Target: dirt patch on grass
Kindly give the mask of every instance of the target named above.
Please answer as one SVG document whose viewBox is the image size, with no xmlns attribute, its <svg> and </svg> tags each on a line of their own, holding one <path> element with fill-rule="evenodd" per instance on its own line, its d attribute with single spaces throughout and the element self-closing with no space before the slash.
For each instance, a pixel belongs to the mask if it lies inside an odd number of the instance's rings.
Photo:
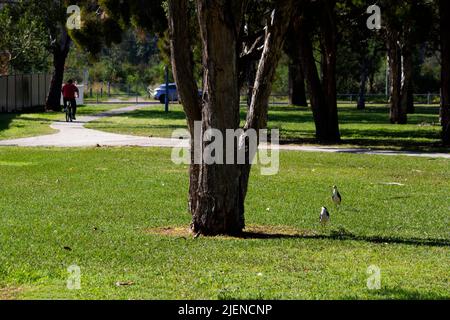
<svg viewBox="0 0 450 320">
<path fill-rule="evenodd" d="M 154 228 L 146 229 L 145 232 L 152 235 L 158 235 L 174 237 L 191 237 L 195 235 L 192 232 L 189 227 L 157 227 L 159 228 Z"/>
<path fill-rule="evenodd" d="M 218 236 L 214 238 L 233 239 L 271 239 L 294 238 L 312 237 L 317 235 L 314 231 L 297 229 L 289 226 L 273 226 L 249 225 L 241 235 L 232 237 L 233 236 Z M 157 228 L 146 229 L 146 233 L 153 235 L 168 236 L 168 237 L 185 238 L 195 237 L 189 227 L 161 227 Z"/>
<path fill-rule="evenodd" d="M 9 287 L 1 288 L 0 286 L 0 300 L 13 300 L 17 299 L 18 295 L 24 290 L 21 288 Z"/>
</svg>

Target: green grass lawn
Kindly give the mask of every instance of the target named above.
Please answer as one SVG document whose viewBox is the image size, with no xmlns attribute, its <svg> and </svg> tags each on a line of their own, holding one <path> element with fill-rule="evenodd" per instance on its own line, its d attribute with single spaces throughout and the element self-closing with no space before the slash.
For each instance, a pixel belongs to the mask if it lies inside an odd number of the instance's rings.
<svg viewBox="0 0 450 320">
<path fill-rule="evenodd" d="M 4 140 L 28 137 L 49 134 L 55 133 L 57 131 L 49 127 L 53 121 L 62 121 L 66 118 L 62 112 L 46 112 L 44 113 L 16 113 L 0 114 L 0 140 Z M 77 110 L 77 115 L 91 115 L 121 107 L 120 105 L 108 105 L 92 105 L 80 106 Z"/>
<path fill-rule="evenodd" d="M 450 299 L 450 242 L 449 227 L 450 181 L 449 160 L 340 154 L 281 152 L 281 174 L 270 177 L 261 177 L 255 167 L 251 180 L 246 209 L 247 225 L 270 230 L 297 230 L 298 235 L 247 239 L 170 236 L 149 232 L 154 228 L 189 226 L 190 217 L 186 209 L 188 184 L 187 166 L 174 166 L 170 160 L 170 150 L 146 148 L 53 149 L 0 147 L 0 298 L 131 299 Z M 66 290 L 67 268 L 73 263 L 81 267 L 81 291 Z M 366 288 L 367 269 L 371 264 L 381 268 L 381 291 L 371 291 Z M 323 231 L 317 221 L 322 205 L 329 206 L 332 216 L 331 225 Z M 330 202 L 331 187 L 334 183 L 339 186 L 344 200 L 341 208 L 337 211 Z M 128 286 L 116 286 L 117 281 L 134 283 Z"/>
<path fill-rule="evenodd" d="M 416 105 L 416 114 L 409 115 L 409 125 L 393 125 L 389 123 L 389 111 L 385 105 L 372 105 L 362 111 L 356 109 L 354 105 L 339 105 L 340 127 L 344 146 L 361 146 L 375 148 L 432 151 L 450 151 L 439 147 L 441 128 L 439 124 L 439 106 Z M 162 107 L 153 107 L 104 119 L 88 124 L 87 127 L 104 131 L 144 136 L 163 137 L 171 137 L 173 130 L 187 127 L 182 107 L 178 105 L 172 105 L 170 114 L 165 114 Z M 311 111 L 307 108 L 296 108 L 289 106 L 271 106 L 269 114 L 269 127 L 280 129 L 281 138 L 284 143 L 315 144 L 314 138 L 315 129 Z M 241 119 L 245 119 L 244 109 L 241 114 Z"/>
</svg>

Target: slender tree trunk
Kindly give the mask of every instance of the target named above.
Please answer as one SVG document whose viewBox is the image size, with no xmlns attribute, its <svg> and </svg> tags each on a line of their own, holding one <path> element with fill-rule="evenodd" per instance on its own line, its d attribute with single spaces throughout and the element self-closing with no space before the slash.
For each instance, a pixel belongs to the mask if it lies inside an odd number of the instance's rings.
<svg viewBox="0 0 450 320">
<path fill-rule="evenodd" d="M 406 110 L 406 114 L 414 114 L 413 87 L 413 66 L 412 53 L 409 48 L 402 50 L 402 71 L 401 102 L 401 110 Z"/>
<path fill-rule="evenodd" d="M 299 59 L 296 59 L 289 64 L 289 101 L 291 105 L 300 106 L 308 106 L 306 96 L 304 75 L 301 67 L 301 63 Z"/>
<path fill-rule="evenodd" d="M 301 16 L 296 26 L 296 32 L 298 36 L 298 40 L 300 44 L 299 49 L 300 50 L 299 55 L 301 58 L 303 71 L 304 71 L 310 98 L 310 102 L 313 114 L 316 130 L 316 139 L 321 140 L 326 139 L 327 135 L 326 120 L 324 116 L 327 111 L 324 97 L 324 93 L 317 69 L 311 42 L 304 26 L 304 18 Z"/>
<path fill-rule="evenodd" d="M 366 88 L 368 77 L 368 61 L 366 57 L 364 57 L 361 63 L 361 67 L 360 84 L 358 97 L 357 108 L 359 110 L 364 110 L 366 106 L 365 101 L 366 103 Z"/>
<path fill-rule="evenodd" d="M 46 101 L 46 110 L 61 111 L 61 91 L 64 75 L 64 71 L 66 59 L 70 49 L 71 43 L 71 39 L 66 30 L 62 27 L 62 32 L 60 44 L 55 46 L 53 50 L 53 63 L 54 69 L 53 73 L 50 87 L 48 95 Z"/>
<path fill-rule="evenodd" d="M 203 150 L 211 143 L 202 141 L 192 133 L 192 125 L 201 118 L 202 135 L 209 129 L 219 130 L 225 138 L 227 129 L 238 129 L 240 121 L 239 109 L 238 52 L 238 37 L 243 9 L 243 1 L 200 0 L 196 1 L 203 48 L 203 59 L 205 68 L 204 81 L 204 93 L 201 104 L 198 100 L 195 82 L 193 77 L 188 22 L 186 15 L 189 0 L 169 0 L 169 20 L 171 39 L 171 51 L 175 77 L 191 131 L 191 146 L 202 145 Z M 205 235 L 214 235 L 223 234 L 236 235 L 241 233 L 245 225 L 244 216 L 244 203 L 247 190 L 250 168 L 250 164 L 245 165 L 216 163 L 207 164 L 202 157 L 200 165 L 191 167 L 190 191 L 189 198 L 193 232 Z M 284 37 L 293 7 L 293 0 L 282 0 L 277 2 L 278 10 L 274 10 L 273 25 L 268 25 L 265 45 L 255 82 L 247 129 L 257 125 L 264 125 L 261 119 L 266 119 L 271 86 L 283 43 Z M 198 154 L 191 151 L 191 159 L 194 161 Z"/>
<path fill-rule="evenodd" d="M 387 44 L 388 49 L 389 63 L 390 87 L 391 85 L 390 95 L 390 122 L 394 124 L 407 124 L 407 115 L 406 104 L 402 104 L 402 66 L 401 50 L 397 42 L 397 38 L 394 34 L 389 34 Z"/>
<path fill-rule="evenodd" d="M 246 79 L 247 85 L 247 107 L 250 107 L 252 102 L 253 90 L 254 83 L 256 79 L 257 66 L 257 62 L 253 61 L 251 61 L 249 65 Z"/>
</svg>

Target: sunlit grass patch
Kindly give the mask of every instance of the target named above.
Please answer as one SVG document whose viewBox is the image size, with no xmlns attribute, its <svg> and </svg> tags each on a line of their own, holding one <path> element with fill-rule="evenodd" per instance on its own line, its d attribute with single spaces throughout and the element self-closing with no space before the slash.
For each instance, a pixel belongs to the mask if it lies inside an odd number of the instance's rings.
<svg viewBox="0 0 450 320">
<path fill-rule="evenodd" d="M 242 237 L 195 237 L 188 232 L 191 217 L 187 209 L 188 167 L 175 165 L 170 161 L 171 150 L 151 148 L 96 148 L 74 149 L 50 148 L 9 148 L 0 148 L 0 163 L 34 163 L 38 165 L 0 167 L 0 288 L 23 288 L 11 297 L 17 299 L 356 299 L 448 299 L 450 253 L 449 220 L 448 211 L 450 182 L 449 161 L 445 159 L 373 156 L 366 155 L 281 152 L 279 175 L 265 177 L 260 175 L 258 165 L 252 172 L 246 204 L 246 234 Z M 81 290 L 67 290 L 68 266 L 79 265 L 81 272 Z M 381 291 L 372 291 L 367 288 L 368 267 L 374 265 L 381 269 Z M 331 222 L 323 229 L 318 222 L 320 208 L 325 205 L 331 211 Z M 335 208 L 331 200 L 331 187 L 337 184 L 343 197 L 342 207 Z M 133 285 L 115 285 L 119 282 Z"/>
</svg>

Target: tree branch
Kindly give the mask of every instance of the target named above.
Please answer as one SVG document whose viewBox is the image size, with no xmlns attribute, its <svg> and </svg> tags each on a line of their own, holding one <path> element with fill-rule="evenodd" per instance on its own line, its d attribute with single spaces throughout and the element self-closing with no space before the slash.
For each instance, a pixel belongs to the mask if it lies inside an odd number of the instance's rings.
<svg viewBox="0 0 450 320">
<path fill-rule="evenodd" d="M 186 114 L 191 134 L 193 134 L 194 126 L 194 121 L 201 121 L 201 106 L 198 95 L 198 87 L 194 75 L 194 64 L 191 47 L 191 40 L 189 24 L 189 0 L 168 0 L 169 14 L 169 32 L 170 38 L 171 60 L 174 77 L 177 84 L 178 93 L 181 99 L 184 110 Z"/>
<path fill-rule="evenodd" d="M 281 55 L 287 31 L 293 14 L 294 4 L 294 0 L 280 0 L 276 2 L 276 6 L 273 12 L 271 20 L 267 25 L 265 41 L 263 53 L 259 65 L 254 87 L 253 95 L 246 122 L 245 129 L 253 129 L 257 130 L 265 128 L 267 124 L 268 104 L 276 69 Z"/>
</svg>

